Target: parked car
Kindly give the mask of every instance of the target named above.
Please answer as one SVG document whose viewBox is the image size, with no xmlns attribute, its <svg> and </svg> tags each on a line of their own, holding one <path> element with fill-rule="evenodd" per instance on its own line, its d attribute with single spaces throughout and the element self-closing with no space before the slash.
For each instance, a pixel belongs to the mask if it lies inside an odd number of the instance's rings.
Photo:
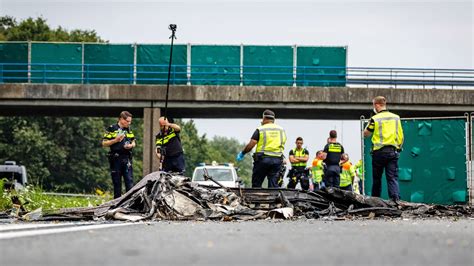
<svg viewBox="0 0 474 266">
<path fill-rule="evenodd" d="M 203 163 L 196 167 L 193 173 L 192 181 L 202 185 L 213 186 L 219 186 L 211 180 L 205 180 L 204 176 L 205 174 L 205 170 L 207 170 L 207 174 L 220 183 L 226 187 L 236 187 L 243 186 L 242 180 L 238 177 L 236 169 L 231 163 L 219 164 L 213 162 L 210 166 Z"/>
<path fill-rule="evenodd" d="M 27 172 L 25 166 L 17 165 L 15 161 L 5 161 L 4 165 L 0 165 L 0 180 L 4 180 L 4 187 L 6 188 L 21 189 L 25 187 L 27 183 Z"/>
</svg>

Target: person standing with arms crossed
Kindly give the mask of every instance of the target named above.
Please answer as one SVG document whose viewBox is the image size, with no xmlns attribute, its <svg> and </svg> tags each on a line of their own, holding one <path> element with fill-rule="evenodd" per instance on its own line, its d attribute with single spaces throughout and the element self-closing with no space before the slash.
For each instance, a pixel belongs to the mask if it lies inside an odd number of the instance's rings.
<svg viewBox="0 0 474 266">
<path fill-rule="evenodd" d="M 389 198 L 396 202 L 400 200 L 400 196 L 398 178 L 398 161 L 404 138 L 403 130 L 399 116 L 388 111 L 386 106 L 387 104 L 386 98 L 382 96 L 377 96 L 372 100 L 375 114 L 370 120 L 364 131 L 364 136 L 368 137 L 372 134 L 372 167 L 373 177 L 372 192 L 371 196 L 380 197 L 382 184 L 381 180 L 384 169 L 386 174 Z"/>
<path fill-rule="evenodd" d="M 287 188 L 291 188 L 294 189 L 299 182 L 303 190 L 308 190 L 310 185 L 309 180 L 309 174 L 306 173 L 306 168 L 307 162 L 309 158 L 309 151 L 305 148 L 302 147 L 303 143 L 303 138 L 298 136 L 295 143 L 297 147 L 289 151 L 289 160 L 292 167 L 288 173 L 289 181 Z"/>
</svg>

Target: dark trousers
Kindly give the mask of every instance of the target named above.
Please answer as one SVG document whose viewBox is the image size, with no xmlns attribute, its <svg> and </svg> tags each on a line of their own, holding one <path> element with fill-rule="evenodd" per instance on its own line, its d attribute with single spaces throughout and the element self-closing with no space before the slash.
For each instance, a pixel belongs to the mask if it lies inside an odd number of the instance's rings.
<svg viewBox="0 0 474 266">
<path fill-rule="evenodd" d="M 372 192 L 372 196 L 379 197 L 381 194 L 382 182 L 381 182 L 383 173 L 385 168 L 385 173 L 387 181 L 389 197 L 393 200 L 400 200 L 398 178 L 398 163 L 399 153 L 393 149 L 384 149 L 386 150 L 374 151 L 372 157 L 373 177 Z"/>
<path fill-rule="evenodd" d="M 325 173 L 323 178 L 326 187 L 334 187 L 339 188 L 340 182 L 340 172 L 341 170 L 339 165 L 328 165 Z"/>
<path fill-rule="evenodd" d="M 313 191 L 318 191 L 322 189 L 324 187 L 325 187 L 324 183 L 322 180 L 321 182 L 315 183 L 313 184 L 314 188 Z"/>
<path fill-rule="evenodd" d="M 254 161 L 252 177 L 252 187 L 261 187 L 266 176 L 268 180 L 268 188 L 275 188 L 279 187 L 278 184 L 278 176 L 281 166 L 283 160 L 279 157 L 262 157 L 255 161 Z"/>
<path fill-rule="evenodd" d="M 122 183 L 121 181 L 123 176 L 125 185 L 126 191 L 130 190 L 133 186 L 133 175 L 132 160 L 130 156 L 118 155 L 120 156 L 114 156 L 109 159 L 111 174 L 113 184 L 114 192 L 114 198 L 120 197 L 122 192 Z"/>
<path fill-rule="evenodd" d="M 304 167 L 300 168 L 291 168 L 288 174 L 289 180 L 287 187 L 288 188 L 294 189 L 299 182 L 302 190 L 308 190 L 309 188 L 309 176 L 308 176 Z"/>
<path fill-rule="evenodd" d="M 340 188 L 341 190 L 350 191 L 352 191 L 352 185 L 347 185 L 349 186 L 341 187 Z"/>
<path fill-rule="evenodd" d="M 168 172 L 180 173 L 184 173 L 185 171 L 185 163 L 184 154 L 182 153 L 175 156 L 165 156 L 163 162 L 163 171 Z"/>
</svg>

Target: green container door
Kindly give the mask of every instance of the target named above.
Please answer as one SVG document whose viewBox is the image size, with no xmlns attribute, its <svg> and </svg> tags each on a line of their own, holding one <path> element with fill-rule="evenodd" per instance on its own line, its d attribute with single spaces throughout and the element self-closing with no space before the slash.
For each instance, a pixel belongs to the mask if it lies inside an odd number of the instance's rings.
<svg viewBox="0 0 474 266">
<path fill-rule="evenodd" d="M 139 44 L 137 47 L 137 77 L 136 84 L 167 84 L 170 52 L 170 45 L 149 45 Z M 186 67 L 187 61 L 187 45 L 173 45 L 173 56 L 170 80 L 170 84 L 187 84 L 187 79 Z"/>
<path fill-rule="evenodd" d="M 31 48 L 31 83 L 81 83 L 82 75 L 82 44 L 68 44 L 64 43 L 60 44 L 56 43 L 32 43 Z"/>
<path fill-rule="evenodd" d="M 250 85 L 279 86 L 293 86 L 293 48 L 290 46 L 244 46 L 243 73 L 243 85 Z"/>
<path fill-rule="evenodd" d="M 11 65 L 2 65 L 0 71 L 0 82 L 11 83 L 23 83 L 28 82 L 28 43 L 0 43 L 0 63 L 13 64 Z"/>
<path fill-rule="evenodd" d="M 405 140 L 399 162 L 399 180 L 401 199 L 406 201 L 441 204 L 467 204 L 467 178 L 466 155 L 466 119 L 425 119 L 403 120 L 402 124 L 405 136 Z M 364 157 L 366 174 L 365 185 L 365 191 L 367 195 L 371 195 L 372 181 L 372 160 L 370 152 L 371 148 L 371 139 L 365 139 Z M 388 198 L 385 174 L 382 178 L 382 198 Z"/>
<path fill-rule="evenodd" d="M 346 86 L 346 63 L 347 49 L 344 47 L 297 47 L 297 80 L 296 82 L 298 86 Z"/>
<path fill-rule="evenodd" d="M 240 46 L 228 46 L 206 45 L 191 45 L 191 83 L 201 85 L 240 85 Z"/>
<path fill-rule="evenodd" d="M 85 44 L 84 50 L 84 83 L 107 84 L 133 84 L 133 76 L 134 46 L 130 44 L 122 44 L 118 45 L 110 44 Z M 88 64 L 98 64 L 94 66 Z M 116 66 L 112 66 L 113 63 Z"/>
</svg>

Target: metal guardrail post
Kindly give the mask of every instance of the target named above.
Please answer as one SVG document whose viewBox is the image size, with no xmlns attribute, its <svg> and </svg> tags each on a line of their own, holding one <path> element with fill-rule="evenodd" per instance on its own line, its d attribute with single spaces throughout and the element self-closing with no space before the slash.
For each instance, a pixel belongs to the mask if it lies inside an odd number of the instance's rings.
<svg viewBox="0 0 474 266">
<path fill-rule="evenodd" d="M 474 166 L 473 164 L 474 158 L 473 154 L 474 150 L 474 138 L 473 140 L 474 132 L 474 112 L 469 114 L 470 119 L 469 127 L 470 125 L 469 138 L 470 141 L 469 146 L 469 167 L 470 173 L 469 178 L 470 176 L 469 183 L 469 192 L 468 190 L 471 207 L 472 206 L 474 206 L 474 197 L 473 199 L 474 193 Z"/>
<path fill-rule="evenodd" d="M 135 42 L 133 46 L 134 47 L 134 51 L 133 64 L 133 84 L 136 85 L 137 81 L 137 45 Z"/>
<path fill-rule="evenodd" d="M 293 47 L 293 87 L 296 87 L 297 71 L 297 47 L 296 43 Z"/>
<path fill-rule="evenodd" d="M 28 41 L 28 58 L 27 73 L 28 83 L 31 83 L 31 56 L 32 58 L 31 50 L 32 44 L 31 46 L 31 41 Z"/>
<path fill-rule="evenodd" d="M 243 86 L 243 72 L 244 56 L 244 48 L 242 43 L 240 46 L 240 66 L 239 70 L 240 74 L 239 72 L 240 82 L 240 86 Z"/>
<path fill-rule="evenodd" d="M 82 51 L 81 60 L 81 84 L 84 84 L 84 59 L 85 51 L 84 53 L 85 46 L 83 41 L 81 47 Z"/>
<path fill-rule="evenodd" d="M 129 84 L 132 84 L 130 85 L 134 84 L 134 64 L 132 64 L 131 66 L 130 64 L 129 71 L 130 75 L 129 76 Z"/>
<path fill-rule="evenodd" d="M 188 86 L 191 85 L 191 66 L 192 62 L 191 57 L 191 45 L 189 42 L 187 45 L 187 65 L 186 69 L 187 83 Z"/>
<path fill-rule="evenodd" d="M 361 151 L 362 169 L 362 173 L 363 177 L 361 191 L 362 191 L 361 195 L 366 195 L 365 192 L 365 181 L 366 175 L 365 177 L 366 172 L 365 171 L 365 158 L 364 153 L 365 155 L 365 145 L 364 138 L 365 140 L 364 133 L 364 124 L 365 118 L 364 116 L 360 116 L 361 142 Z"/>
</svg>

